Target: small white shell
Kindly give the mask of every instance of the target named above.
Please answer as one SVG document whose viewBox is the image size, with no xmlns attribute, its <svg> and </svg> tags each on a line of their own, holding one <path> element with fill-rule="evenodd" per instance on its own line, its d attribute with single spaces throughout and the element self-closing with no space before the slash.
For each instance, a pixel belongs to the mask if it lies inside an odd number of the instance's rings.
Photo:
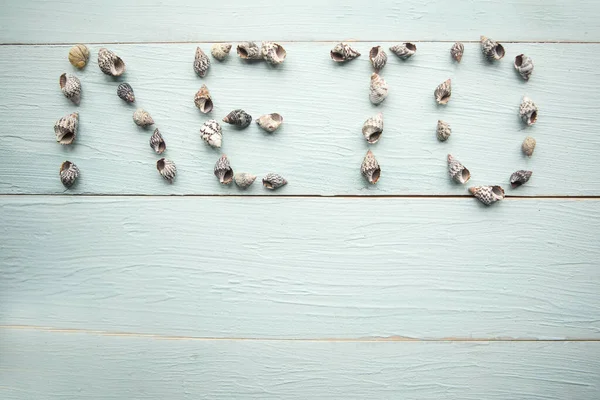
<svg viewBox="0 0 600 400">
<path fill-rule="evenodd" d="M 387 62 L 387 55 L 381 46 L 372 47 L 369 53 L 369 59 L 374 69 L 377 71 L 381 70 L 385 66 Z"/>
<path fill-rule="evenodd" d="M 525 81 L 529 80 L 534 68 L 533 62 L 531 58 L 523 54 L 521 54 L 515 57 L 514 67 Z"/>
<path fill-rule="evenodd" d="M 154 121 L 148 112 L 140 108 L 134 112 L 133 116 L 133 120 L 135 124 L 141 127 L 147 127 L 154 124 Z"/>
<path fill-rule="evenodd" d="M 230 184 L 232 182 L 234 174 L 227 156 L 223 154 L 216 163 L 214 167 L 214 175 L 218 178 L 220 183 L 226 185 Z"/>
<path fill-rule="evenodd" d="M 538 115 L 538 108 L 532 100 L 526 96 L 524 96 L 520 105 L 519 111 L 520 117 L 524 123 L 530 126 L 536 123 Z"/>
<path fill-rule="evenodd" d="M 65 187 L 69 187 L 73 185 L 79 174 L 79 170 L 77 166 L 73 163 L 69 161 L 64 161 L 61 165 L 59 172 L 60 179 L 62 183 Z"/>
<path fill-rule="evenodd" d="M 503 199 L 505 195 L 503 188 L 499 186 L 478 186 L 469 188 L 470 193 L 472 194 L 479 200 L 484 204 L 488 206 L 494 203 Z"/>
<path fill-rule="evenodd" d="M 212 147 L 216 148 L 220 148 L 222 143 L 222 128 L 216 120 L 212 119 L 207 121 L 206 121 L 200 129 L 201 138 L 208 144 Z"/>
<path fill-rule="evenodd" d="M 69 51 L 68 58 L 70 63 L 75 67 L 79 69 L 84 68 L 88 61 L 90 54 L 89 50 L 86 45 L 81 44 L 77 44 L 72 47 Z"/>
<path fill-rule="evenodd" d="M 79 114 L 77 111 L 73 113 L 65 116 L 58 120 L 55 124 L 54 128 L 56 139 L 56 141 L 63 145 L 67 145 L 72 144 L 75 139 L 77 135 Z"/>
<path fill-rule="evenodd" d="M 261 50 L 257 44 L 253 42 L 244 42 L 237 45 L 237 52 L 240 58 L 247 60 L 257 60 L 262 58 Z"/>
<path fill-rule="evenodd" d="M 153 133 L 153 134 L 150 138 L 150 147 L 158 154 L 162 154 L 166 149 L 166 144 L 158 128 L 156 128 Z"/>
<path fill-rule="evenodd" d="M 264 60 L 273 65 L 277 65 L 283 63 L 286 57 L 286 50 L 280 44 L 272 42 L 263 42 L 261 48 L 261 53 Z"/>
<path fill-rule="evenodd" d="M 530 178 L 532 174 L 532 171 L 520 170 L 513 173 L 510 178 L 511 187 L 514 189 L 522 185 L 527 182 Z"/>
<path fill-rule="evenodd" d="M 374 184 L 380 179 L 381 169 L 371 150 L 369 150 L 366 155 L 361 165 L 361 173 L 369 183 Z"/>
<path fill-rule="evenodd" d="M 273 190 L 285 185 L 288 183 L 283 177 L 277 174 L 273 173 L 269 173 L 264 177 L 262 181 L 263 185 L 266 189 Z"/>
<path fill-rule="evenodd" d="M 527 136 L 524 140 L 522 144 L 522 149 L 523 153 L 529 157 L 531 157 L 535 149 L 536 145 L 536 141 L 533 137 Z"/>
<path fill-rule="evenodd" d="M 499 60 L 505 56 L 505 51 L 502 45 L 484 36 L 480 37 L 482 51 L 486 58 L 490 61 Z"/>
<path fill-rule="evenodd" d="M 417 49 L 416 45 L 412 43 L 407 42 L 390 47 L 390 51 L 391 51 L 403 60 L 405 60 L 409 58 L 416 53 Z"/>
<path fill-rule="evenodd" d="M 443 142 L 447 140 L 451 135 L 451 129 L 448 123 L 444 121 L 438 119 L 436 134 L 438 140 Z"/>
<path fill-rule="evenodd" d="M 278 129 L 283 122 L 283 118 L 280 114 L 276 113 L 270 113 L 272 114 L 267 114 L 260 117 L 256 120 L 257 124 L 263 129 L 268 132 L 271 133 Z"/>
<path fill-rule="evenodd" d="M 384 101 L 388 95 L 389 88 L 387 83 L 381 76 L 374 72 L 371 76 L 370 90 L 369 94 L 369 98 L 372 104 L 378 105 Z"/>
<path fill-rule="evenodd" d="M 349 61 L 354 59 L 362 55 L 356 50 L 346 43 L 342 43 L 337 44 L 330 52 L 330 55 L 333 61 L 341 63 Z"/>
<path fill-rule="evenodd" d="M 381 136 L 383 132 L 383 115 L 380 111 L 379 113 L 371 117 L 364 122 L 362 130 L 363 135 L 368 143 L 372 144 L 377 143 Z"/>
<path fill-rule="evenodd" d="M 452 58 L 456 61 L 460 63 L 464 53 L 464 46 L 461 42 L 457 42 L 451 47 L 450 51 Z"/>
<path fill-rule="evenodd" d="M 449 153 L 447 157 L 449 176 L 456 182 L 462 184 L 466 183 L 471 177 L 469 170 L 465 167 L 457 160 L 452 157 Z"/>
<path fill-rule="evenodd" d="M 202 85 L 202 86 L 196 94 L 195 93 L 194 102 L 196 106 L 202 113 L 206 114 L 212 111 L 213 107 L 213 102 L 210 94 L 208 89 L 206 85 Z"/>
<path fill-rule="evenodd" d="M 208 56 L 204 53 L 200 47 L 197 47 L 195 54 L 194 65 L 193 63 L 194 70 L 198 76 L 203 77 L 205 76 L 211 64 Z"/>
<path fill-rule="evenodd" d="M 74 75 L 66 73 L 64 73 L 60 76 L 59 83 L 61 90 L 65 96 L 75 104 L 79 105 L 80 102 L 81 86 L 80 80 Z"/>
<path fill-rule="evenodd" d="M 215 43 L 211 48 L 211 53 L 214 58 L 220 61 L 223 61 L 228 55 L 232 47 L 232 44 L 228 43 Z"/>
<path fill-rule="evenodd" d="M 245 189 L 252 185 L 256 179 L 256 176 L 249 173 L 245 173 L 243 172 L 241 173 L 235 173 L 234 177 L 234 181 L 239 188 Z"/>
<path fill-rule="evenodd" d="M 451 79 L 447 79 L 446 81 L 441 84 L 435 89 L 434 93 L 435 99 L 438 104 L 444 105 L 448 103 L 451 97 Z"/>
<path fill-rule="evenodd" d="M 122 75 L 125 71 L 125 64 L 121 58 L 111 51 L 105 48 L 100 48 L 98 54 L 98 61 L 99 67 L 103 73 L 114 77 Z"/>
<path fill-rule="evenodd" d="M 173 161 L 164 158 L 160 158 L 157 162 L 156 166 L 158 171 L 164 179 L 172 183 L 172 182 L 176 175 L 177 171 L 176 167 Z"/>
</svg>

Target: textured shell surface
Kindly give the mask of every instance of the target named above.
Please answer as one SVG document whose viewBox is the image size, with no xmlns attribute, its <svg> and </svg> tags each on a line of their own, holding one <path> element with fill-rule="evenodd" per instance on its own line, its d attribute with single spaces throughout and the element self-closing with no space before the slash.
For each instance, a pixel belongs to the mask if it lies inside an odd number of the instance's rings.
<svg viewBox="0 0 600 400">
<path fill-rule="evenodd" d="M 407 43 L 403 43 L 395 45 L 391 47 L 390 46 L 390 51 L 397 55 L 397 56 L 403 60 L 405 60 L 409 58 L 416 53 L 417 49 L 416 45 L 412 43 L 406 42 Z"/>
<path fill-rule="evenodd" d="M 283 186 L 287 184 L 287 180 L 282 177 L 282 176 L 275 173 L 269 173 L 263 178 L 262 182 L 264 187 L 268 189 L 273 190 Z"/>
<path fill-rule="evenodd" d="M 252 118 L 248 113 L 241 109 L 232 110 L 228 115 L 223 118 L 223 122 L 236 126 L 240 128 L 245 128 L 251 124 Z"/>
<path fill-rule="evenodd" d="M 122 83 L 118 86 L 117 91 L 117 95 L 123 100 L 129 103 L 131 103 L 135 102 L 135 97 L 133 89 L 128 83 Z"/>
<path fill-rule="evenodd" d="M 208 89 L 206 85 L 202 85 L 202 86 L 195 95 L 194 99 L 194 103 L 199 110 L 203 113 L 206 114 L 212 111 L 213 107 L 213 102 L 210 94 Z"/>
<path fill-rule="evenodd" d="M 382 69 L 386 65 L 387 61 L 387 55 L 381 46 L 372 47 L 369 53 L 369 59 L 374 69 L 378 71 Z"/>
<path fill-rule="evenodd" d="M 80 101 L 81 89 L 81 82 L 75 75 L 64 73 L 59 77 L 59 83 L 61 90 L 65 96 L 75 104 L 79 105 Z"/>
<path fill-rule="evenodd" d="M 90 53 L 88 47 L 82 44 L 77 44 L 70 48 L 68 56 L 69 61 L 75 68 L 81 69 L 85 67 L 89 59 Z"/>
<path fill-rule="evenodd" d="M 252 185 L 256 179 L 256 176 L 252 174 L 243 172 L 241 173 L 235 173 L 234 177 L 234 181 L 239 188 L 245 189 Z"/>
<path fill-rule="evenodd" d="M 261 53 L 264 60 L 273 65 L 277 65 L 283 63 L 286 57 L 286 50 L 280 44 L 272 42 L 263 42 L 261 48 Z"/>
<path fill-rule="evenodd" d="M 363 160 L 361 167 L 361 173 L 367 181 L 371 184 L 375 184 L 380 179 L 381 171 L 379 164 L 375 157 L 373 153 L 369 150 Z"/>
<path fill-rule="evenodd" d="M 166 149 L 166 144 L 158 128 L 156 128 L 150 138 L 149 143 L 150 143 L 150 147 L 158 154 L 162 154 Z"/>
<path fill-rule="evenodd" d="M 341 42 L 336 45 L 330 52 L 330 55 L 333 61 L 343 63 L 341 62 L 346 62 L 354 59 L 362 55 L 357 50 L 352 48 L 349 44 Z"/>
<path fill-rule="evenodd" d="M 511 187 L 516 188 L 522 185 L 527 182 L 530 178 L 532 174 L 532 171 L 522 170 L 520 170 L 513 173 L 510 178 Z"/>
<path fill-rule="evenodd" d="M 464 53 L 464 46 L 461 42 L 457 42 L 451 47 L 450 51 L 452 58 L 456 61 L 460 63 Z"/>
<path fill-rule="evenodd" d="M 451 135 L 451 128 L 447 122 L 438 119 L 436 134 L 438 140 L 443 142 L 447 140 Z"/>
<path fill-rule="evenodd" d="M 470 172 L 467 168 L 462 165 L 459 161 L 455 159 L 452 155 L 448 154 L 447 158 L 449 175 L 456 182 L 462 184 L 466 183 L 471 177 Z"/>
<path fill-rule="evenodd" d="M 495 41 L 484 36 L 480 37 L 482 51 L 486 58 L 491 61 L 499 60 L 504 57 L 505 53 L 504 47 L 499 43 Z"/>
<path fill-rule="evenodd" d="M 194 70 L 198 76 L 203 77 L 205 76 L 210 66 L 210 60 L 208 56 L 204 53 L 200 47 L 197 47 L 195 54 L 194 65 L 193 63 Z"/>
<path fill-rule="evenodd" d="M 527 81 L 530 77 L 533 71 L 534 67 L 533 60 L 529 57 L 523 54 L 521 54 L 515 57 L 514 66 L 522 78 Z"/>
<path fill-rule="evenodd" d="M 54 128 L 56 139 L 56 141 L 63 145 L 68 145 L 72 143 L 76 139 L 78 126 L 79 116 L 78 111 L 73 113 L 65 116 L 58 120 L 55 124 Z"/>
<path fill-rule="evenodd" d="M 536 145 L 536 141 L 533 137 L 527 136 L 524 140 L 522 144 L 522 149 L 523 153 L 529 157 L 531 157 L 535 149 Z"/>
<path fill-rule="evenodd" d="M 147 127 L 154 124 L 154 121 L 148 112 L 140 108 L 134 112 L 133 116 L 133 120 L 135 124 L 141 127 Z"/>
<path fill-rule="evenodd" d="M 367 142 L 372 144 L 377 143 L 381 136 L 383 132 L 383 115 L 380 111 L 378 114 L 367 119 L 363 124 L 362 133 L 365 138 Z"/>
<path fill-rule="evenodd" d="M 59 172 L 60 179 L 62 183 L 65 187 L 69 187 L 73 185 L 79 175 L 79 170 L 77 166 L 73 163 L 69 161 L 64 161 L 61 165 Z"/>
<path fill-rule="evenodd" d="M 104 74 L 116 77 L 122 75 L 125 71 L 125 64 L 122 59 L 113 52 L 105 48 L 100 48 L 98 54 L 98 64 L 100 69 Z"/>
<path fill-rule="evenodd" d="M 530 126 L 536 123 L 538 115 L 538 108 L 532 100 L 528 96 L 524 96 L 520 105 L 519 111 L 520 117 L 524 123 Z"/>
<path fill-rule="evenodd" d="M 469 188 L 470 193 L 472 194 L 479 200 L 484 204 L 488 206 L 494 203 L 503 199 L 505 195 L 503 188 L 499 186 L 477 186 Z"/>
<path fill-rule="evenodd" d="M 372 104 L 376 105 L 380 104 L 385 100 L 388 95 L 389 87 L 385 80 L 377 73 L 373 73 L 371 76 L 371 81 L 370 85 L 369 98 Z"/>
<path fill-rule="evenodd" d="M 234 174 L 229 161 L 226 155 L 222 155 L 216 163 L 214 167 L 214 175 L 218 178 L 220 183 L 226 185 L 232 183 Z"/>
<path fill-rule="evenodd" d="M 200 129 L 201 138 L 208 144 L 212 147 L 216 148 L 220 148 L 222 144 L 222 129 L 219 123 L 216 120 L 212 119 L 205 122 Z"/>
<path fill-rule="evenodd" d="M 165 158 L 160 158 L 157 162 L 156 166 L 158 171 L 164 179 L 171 183 L 176 176 L 177 170 L 176 166 L 174 162 Z"/>
<path fill-rule="evenodd" d="M 448 79 L 437 87 L 434 92 L 435 99 L 438 104 L 444 105 L 448 103 L 451 97 L 451 79 Z"/>
<path fill-rule="evenodd" d="M 270 113 L 272 114 L 267 114 L 260 117 L 256 120 L 257 124 L 263 129 L 268 132 L 271 133 L 278 129 L 283 122 L 283 118 L 280 114 L 276 113 Z"/>
<path fill-rule="evenodd" d="M 214 58 L 220 61 L 222 61 L 228 56 L 230 51 L 232 47 L 232 44 L 228 43 L 216 43 L 212 45 L 211 49 L 211 53 Z"/>
<path fill-rule="evenodd" d="M 256 43 L 252 42 L 243 42 L 237 45 L 237 53 L 240 58 L 247 60 L 255 60 L 262 59 L 262 55 L 260 47 Z"/>
</svg>

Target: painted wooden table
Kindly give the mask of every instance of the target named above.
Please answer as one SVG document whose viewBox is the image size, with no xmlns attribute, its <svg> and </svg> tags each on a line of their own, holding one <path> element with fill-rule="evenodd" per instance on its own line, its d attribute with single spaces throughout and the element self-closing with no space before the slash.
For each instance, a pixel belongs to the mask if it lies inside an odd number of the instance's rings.
<svg viewBox="0 0 600 400">
<path fill-rule="evenodd" d="M 5 399 L 512 399 L 600 399 L 600 144 L 597 120 L 600 79 L 600 11 L 596 1 L 419 1 L 229 1 L 72 1 L 7 0 L 0 15 L 0 116 L 3 153 L 0 171 L 0 398 Z M 211 116 L 221 119 L 231 109 L 244 108 L 254 116 L 277 111 L 286 118 L 283 127 L 271 136 L 253 125 L 242 132 L 225 126 L 223 148 L 235 170 L 263 175 L 275 170 L 291 182 L 277 192 L 267 192 L 258 182 L 247 191 L 221 186 L 211 171 L 220 154 L 200 141 L 199 128 L 207 118 L 194 107 L 193 95 L 204 82 L 210 89 L 216 104 Z M 205 79 L 195 76 L 192 65 L 196 45 L 208 52 L 213 42 L 277 40 L 289 51 L 285 64 L 275 68 L 263 63 L 246 64 L 235 55 L 212 65 Z M 409 40 L 417 42 L 418 54 L 405 62 L 391 54 L 382 74 L 390 85 L 390 96 L 379 108 L 368 103 L 369 48 Z M 508 198 L 492 207 L 483 206 L 447 178 L 445 157 L 450 152 L 471 169 L 471 184 L 503 184 Z M 149 133 L 133 125 L 131 115 L 137 105 L 150 111 L 167 142 L 166 156 L 176 162 L 179 175 L 171 186 L 154 170 L 157 157 L 148 146 Z M 54 141 L 53 123 L 74 110 L 80 111 L 80 133 L 73 147 L 62 147 Z M 110 47 L 126 61 L 127 73 L 117 81 L 100 73 L 95 58 L 100 47 Z M 59 91 L 57 78 L 64 72 L 76 73 L 84 85 L 81 105 L 75 108 Z M 377 145 L 367 146 L 360 132 L 363 121 L 380 110 L 385 114 L 385 133 Z M 368 146 L 375 152 L 383 171 L 379 184 L 368 188 L 358 170 Z M 330 60 L 328 52 L 340 40 L 352 41 L 364 56 L 341 67 Z M 484 61 L 477 40 L 482 33 L 503 43 L 508 56 L 493 65 Z M 540 107 L 539 123 L 526 128 L 517 117 L 522 95 L 531 96 Z M 85 70 L 76 72 L 66 59 L 73 43 L 86 43 L 93 54 Z M 82 169 L 78 184 L 67 191 L 58 180 L 58 165 L 67 158 Z M 530 82 L 521 81 L 511 63 L 520 52 L 532 56 L 536 67 Z M 435 106 L 432 89 L 449 77 L 453 82 L 453 100 L 445 107 Z M 116 96 L 116 84 L 125 80 L 135 88 L 137 103 L 129 107 Z M 517 169 L 534 170 L 530 183 L 512 190 L 507 179 Z M 444 144 L 434 138 L 437 119 L 449 121 L 454 132 Z M 452 63 L 448 48 L 458 39 L 466 44 L 462 64 Z M 519 144 L 529 134 L 539 142 L 531 160 L 522 155 Z"/>
</svg>

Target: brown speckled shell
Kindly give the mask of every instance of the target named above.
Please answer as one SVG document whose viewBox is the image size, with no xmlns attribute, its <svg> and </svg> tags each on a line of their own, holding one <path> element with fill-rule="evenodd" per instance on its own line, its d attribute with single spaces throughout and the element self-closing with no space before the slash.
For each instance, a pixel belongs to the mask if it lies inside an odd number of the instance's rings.
<svg viewBox="0 0 600 400">
<path fill-rule="evenodd" d="M 451 91 L 451 79 L 448 79 L 437 87 L 434 92 L 434 96 L 437 103 L 441 105 L 444 105 L 448 103 L 451 97 L 452 92 Z"/>
<path fill-rule="evenodd" d="M 367 181 L 371 184 L 377 183 L 380 178 L 381 173 L 381 169 L 373 153 L 369 150 L 363 160 L 361 167 L 361 173 Z"/>
<path fill-rule="evenodd" d="M 485 205 L 488 206 L 494 203 L 503 199 L 505 195 L 503 188 L 499 186 L 478 186 L 469 188 L 470 193 L 472 194 Z"/>
<path fill-rule="evenodd" d="M 211 64 L 208 56 L 204 53 L 200 47 L 197 47 L 195 54 L 194 65 L 193 63 L 194 70 L 199 77 L 205 77 Z"/>
<path fill-rule="evenodd" d="M 494 61 L 499 60 L 504 57 L 505 53 L 504 47 L 499 43 L 484 36 L 480 37 L 482 51 L 486 58 L 490 61 Z"/>
<path fill-rule="evenodd" d="M 337 43 L 337 45 L 330 51 L 330 55 L 333 61 L 337 62 L 342 63 L 349 61 L 361 56 L 361 53 L 356 50 L 346 43 Z"/>
<path fill-rule="evenodd" d="M 65 96 L 75 104 L 79 105 L 80 101 L 81 89 L 81 84 L 79 79 L 75 75 L 64 73 L 59 77 L 59 83 L 61 90 Z"/>
<path fill-rule="evenodd" d="M 150 138 L 149 143 L 150 143 L 150 147 L 158 154 L 162 154 L 166 149 L 166 144 L 158 128 L 154 130 L 153 134 Z"/>
<path fill-rule="evenodd" d="M 223 154 L 217 161 L 214 167 L 214 175 L 218 178 L 220 183 L 226 185 L 230 184 L 233 180 L 234 173 L 230 165 L 230 163 L 226 155 Z"/>
<path fill-rule="evenodd" d="M 114 77 L 122 75 L 125 71 L 125 64 L 122 59 L 113 52 L 105 48 L 100 48 L 98 54 L 98 64 L 100 69 L 104 74 L 109 75 Z"/>
<path fill-rule="evenodd" d="M 62 183 L 65 187 L 71 187 L 77 179 L 79 174 L 79 170 L 77 166 L 73 163 L 69 161 L 64 161 L 61 165 L 59 172 L 60 179 Z"/>
<path fill-rule="evenodd" d="M 79 118 L 79 112 L 75 112 L 65 116 L 58 120 L 55 124 L 54 129 L 57 142 L 63 145 L 69 145 L 73 143 L 76 138 L 77 134 Z"/>
<path fill-rule="evenodd" d="M 172 183 L 176 175 L 177 169 L 173 161 L 164 158 L 160 158 L 157 162 L 156 166 L 158 171 L 164 179 Z"/>
<path fill-rule="evenodd" d="M 380 71 L 387 63 L 387 55 L 381 46 L 372 47 L 369 53 L 369 59 L 373 67 L 376 71 Z"/>
<path fill-rule="evenodd" d="M 510 178 L 511 187 L 516 188 L 522 185 L 528 181 L 532 175 L 532 171 L 520 170 L 513 173 Z"/>
<path fill-rule="evenodd" d="M 452 58 L 456 61 L 460 63 L 462 59 L 464 52 L 464 46 L 461 42 L 457 42 L 451 47 L 450 51 Z"/>
<path fill-rule="evenodd" d="M 202 86 L 195 95 L 194 102 L 196 106 L 202 113 L 206 114 L 212 111 L 213 107 L 213 103 L 212 98 L 206 85 L 202 85 Z"/>
<path fill-rule="evenodd" d="M 415 44 L 408 42 L 396 45 L 390 47 L 390 51 L 392 52 L 396 55 L 403 60 L 406 60 L 415 54 L 417 50 L 417 48 Z"/>
<path fill-rule="evenodd" d="M 462 184 L 466 183 L 470 179 L 471 175 L 469 170 L 465 167 L 458 161 L 452 155 L 448 154 L 447 159 L 449 175 L 456 182 Z"/>
<path fill-rule="evenodd" d="M 285 179 L 280 175 L 273 173 L 268 173 L 262 180 L 263 185 L 266 189 L 273 190 L 274 190 L 283 186 L 287 184 L 288 183 L 286 179 Z"/>
</svg>

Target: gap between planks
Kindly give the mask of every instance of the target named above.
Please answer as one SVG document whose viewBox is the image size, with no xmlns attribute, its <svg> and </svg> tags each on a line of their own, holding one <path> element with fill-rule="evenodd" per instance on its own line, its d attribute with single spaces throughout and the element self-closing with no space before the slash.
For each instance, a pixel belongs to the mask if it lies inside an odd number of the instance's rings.
<svg viewBox="0 0 600 400">
<path fill-rule="evenodd" d="M 294 195 L 282 195 L 270 194 L 258 195 L 236 194 L 144 194 L 134 193 L 130 194 L 124 193 L 111 194 L 91 193 L 19 193 L 14 194 L 0 193 L 0 198 L 5 197 L 92 197 L 164 197 L 178 198 L 191 197 L 214 197 L 237 198 L 339 198 L 343 199 L 352 198 L 368 199 L 369 198 L 425 199 L 473 199 L 473 195 L 395 195 L 391 194 L 385 195 L 373 195 L 369 194 L 361 195 L 304 195 L 300 194 Z M 504 200 L 571 200 L 575 201 L 588 200 L 600 200 L 600 195 L 588 196 L 564 195 L 536 195 L 530 196 L 506 195 Z"/>
</svg>

